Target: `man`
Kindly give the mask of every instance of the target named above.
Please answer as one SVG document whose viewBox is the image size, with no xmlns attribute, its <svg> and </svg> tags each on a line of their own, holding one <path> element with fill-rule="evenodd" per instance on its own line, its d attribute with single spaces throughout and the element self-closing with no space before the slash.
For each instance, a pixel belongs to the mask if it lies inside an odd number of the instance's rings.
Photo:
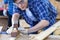
<svg viewBox="0 0 60 40">
<path fill-rule="evenodd" d="M 17 1 L 17 3 L 16 3 L 20 9 L 19 10 L 22 11 L 20 13 L 21 16 L 23 16 L 23 17 L 26 21 L 31 27 L 30 29 L 27 30 L 20 30 L 22 34 L 23 33 L 23 34 L 37 33 L 38 30 L 42 29 L 45 30 L 51 26 L 52 25 L 56 22 L 57 11 L 56 11 L 55 7 L 53 7 L 53 5 L 49 2 L 49 0 L 27 0 L 27 1 L 24 0 L 20 0 L 20 2 Z M 22 2 L 24 1 L 28 3 L 28 6 L 24 3 L 25 4 L 21 3 Z M 29 13 L 25 12 L 29 10 L 29 12 L 31 11 L 31 13 L 29 14 Z M 29 9 L 26 9 L 28 7 Z M 19 4 L 20 3 L 20 4 Z M 27 6 L 27 7 L 26 7 Z"/>
</svg>

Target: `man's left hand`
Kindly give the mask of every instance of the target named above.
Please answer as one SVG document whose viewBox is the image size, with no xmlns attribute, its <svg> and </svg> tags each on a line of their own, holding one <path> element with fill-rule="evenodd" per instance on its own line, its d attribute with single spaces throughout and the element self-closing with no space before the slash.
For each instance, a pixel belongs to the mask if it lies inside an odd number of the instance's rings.
<svg viewBox="0 0 60 40">
<path fill-rule="evenodd" d="M 25 35 L 28 35 L 28 29 L 24 29 L 26 30 L 21 30 L 20 32 Z"/>
</svg>

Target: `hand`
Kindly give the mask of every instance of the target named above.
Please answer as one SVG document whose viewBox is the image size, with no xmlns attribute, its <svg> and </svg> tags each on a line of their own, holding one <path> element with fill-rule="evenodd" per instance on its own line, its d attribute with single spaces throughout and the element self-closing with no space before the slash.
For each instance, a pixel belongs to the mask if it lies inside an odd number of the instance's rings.
<svg viewBox="0 0 60 40">
<path fill-rule="evenodd" d="M 3 15 L 6 16 L 7 16 L 7 10 L 4 9 L 3 11 Z"/>
<path fill-rule="evenodd" d="M 21 31 L 25 30 L 25 28 L 23 27 L 19 27 L 18 30 Z"/>
<path fill-rule="evenodd" d="M 23 34 L 28 34 L 28 30 L 23 27 L 19 27 L 18 30 Z"/>
<path fill-rule="evenodd" d="M 21 30 L 20 32 L 25 35 L 28 35 L 28 30 L 26 28 L 25 30 Z"/>
</svg>

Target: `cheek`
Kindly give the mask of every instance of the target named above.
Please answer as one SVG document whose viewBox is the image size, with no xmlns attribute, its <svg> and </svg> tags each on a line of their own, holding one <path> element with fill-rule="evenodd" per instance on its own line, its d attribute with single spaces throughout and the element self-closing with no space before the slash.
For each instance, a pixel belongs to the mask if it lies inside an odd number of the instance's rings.
<svg viewBox="0 0 60 40">
<path fill-rule="evenodd" d="M 25 7 L 25 4 L 21 4 L 21 7 Z"/>
<path fill-rule="evenodd" d="M 21 7 L 21 4 L 19 4 L 18 7 Z"/>
<path fill-rule="evenodd" d="M 20 8 L 24 8 L 24 4 L 20 4 L 19 7 Z"/>
</svg>

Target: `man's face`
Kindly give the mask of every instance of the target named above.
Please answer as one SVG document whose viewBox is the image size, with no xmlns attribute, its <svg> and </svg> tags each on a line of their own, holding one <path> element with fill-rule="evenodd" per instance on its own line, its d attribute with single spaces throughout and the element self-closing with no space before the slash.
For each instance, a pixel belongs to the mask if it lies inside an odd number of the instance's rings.
<svg viewBox="0 0 60 40">
<path fill-rule="evenodd" d="M 24 0 L 20 0 L 15 2 L 17 3 L 19 8 L 23 10 L 25 10 L 27 6 L 27 4 Z"/>
</svg>

